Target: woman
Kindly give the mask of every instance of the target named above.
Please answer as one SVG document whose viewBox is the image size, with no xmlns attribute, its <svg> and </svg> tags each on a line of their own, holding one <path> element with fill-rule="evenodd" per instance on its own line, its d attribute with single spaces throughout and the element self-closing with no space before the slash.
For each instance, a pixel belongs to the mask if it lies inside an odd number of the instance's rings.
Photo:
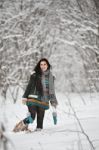
<svg viewBox="0 0 99 150">
<path fill-rule="evenodd" d="M 54 84 L 54 77 L 50 71 L 51 66 L 46 58 L 42 58 L 37 64 L 34 69 L 35 73 L 33 73 L 30 77 L 30 79 L 22 99 L 23 103 L 26 104 L 30 113 L 30 116 L 29 116 L 17 124 L 13 131 L 17 132 L 18 131 L 26 130 L 28 128 L 28 124 L 31 123 L 33 123 L 34 120 L 36 115 L 37 115 L 37 125 L 36 130 L 40 130 L 43 129 L 43 122 L 45 111 L 45 110 L 49 109 L 49 100 L 51 104 L 55 109 L 58 103 L 55 95 Z"/>
</svg>

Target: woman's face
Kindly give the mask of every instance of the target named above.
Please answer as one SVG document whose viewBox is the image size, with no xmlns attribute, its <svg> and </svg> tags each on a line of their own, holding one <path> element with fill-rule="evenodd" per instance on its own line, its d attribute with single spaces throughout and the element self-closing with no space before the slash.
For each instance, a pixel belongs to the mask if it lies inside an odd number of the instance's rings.
<svg viewBox="0 0 99 150">
<path fill-rule="evenodd" d="M 44 72 L 48 69 L 48 65 L 47 65 L 46 61 L 41 61 L 40 63 L 40 67 L 43 72 Z"/>
</svg>

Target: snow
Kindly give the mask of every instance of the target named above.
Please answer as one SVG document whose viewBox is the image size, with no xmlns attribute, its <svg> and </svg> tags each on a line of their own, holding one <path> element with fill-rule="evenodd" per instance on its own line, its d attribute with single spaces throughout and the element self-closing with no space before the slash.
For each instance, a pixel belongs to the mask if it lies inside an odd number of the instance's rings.
<svg viewBox="0 0 99 150">
<path fill-rule="evenodd" d="M 17 101 L 16 105 L 11 102 L 7 103 L 1 106 L 0 110 L 2 110 L 0 114 L 0 119 L 4 124 L 6 130 L 4 134 L 9 140 L 8 145 L 8 149 L 13 150 L 11 149 L 19 150 L 23 149 L 24 150 L 48 150 L 52 149 L 59 150 L 94 150 L 92 149 L 98 150 L 99 148 L 99 129 L 98 131 L 99 125 L 99 93 L 67 93 L 65 94 L 61 93 L 57 93 L 57 96 L 59 104 L 57 108 L 58 121 L 57 125 L 54 125 L 52 115 L 52 110 L 51 106 L 50 109 L 46 111 L 45 115 L 44 124 L 44 128 L 42 131 L 27 133 L 25 132 L 13 133 L 12 130 L 16 123 L 18 122 L 26 116 L 28 112 L 27 108 L 25 105 L 21 104 L 21 100 Z M 33 124 L 29 125 L 29 130 L 30 128 L 33 132 L 36 127 L 36 119 Z M 91 145 L 90 143 L 91 140 Z M 92 147 L 93 144 L 93 149 Z"/>
<path fill-rule="evenodd" d="M 22 150 L 48 150 L 52 149 L 59 150 L 99 150 L 99 93 L 66 93 L 66 90 L 70 92 L 99 91 L 98 77 L 97 73 L 98 65 L 96 54 L 98 54 L 98 44 L 97 40 L 98 30 L 98 15 L 96 12 L 94 1 L 90 0 L 77 1 L 75 0 L 53 0 L 41 0 L 8 1 L 0 2 L 0 38 L 0 62 L 1 68 L 0 77 L 0 93 L 7 97 L 6 101 L 4 97 L 0 97 L 0 125 L 2 121 L 6 130 L 3 134 L 9 139 L 7 148 L 3 149 L 3 141 L 0 141 L 0 150 Z M 53 68 L 54 73 L 56 76 L 56 89 L 64 93 L 57 93 L 59 104 L 57 108 L 58 121 L 57 125 L 54 125 L 52 115 L 52 109 L 46 111 L 44 123 L 44 129 L 40 132 L 25 133 L 27 132 L 12 133 L 12 130 L 17 122 L 27 116 L 28 112 L 27 107 L 21 103 L 22 90 L 20 96 L 19 94 L 20 90 L 25 88 L 24 86 L 28 79 L 28 78 L 36 63 L 42 56 L 48 58 Z M 36 127 L 36 119 L 33 124 L 29 125 L 29 129 L 34 130 Z M 90 74 L 86 74 L 88 72 L 94 73 L 91 78 Z"/>
<path fill-rule="evenodd" d="M 59 41 L 70 45 L 74 45 L 78 43 L 75 41 L 69 41 L 59 38 L 55 38 Z"/>
</svg>

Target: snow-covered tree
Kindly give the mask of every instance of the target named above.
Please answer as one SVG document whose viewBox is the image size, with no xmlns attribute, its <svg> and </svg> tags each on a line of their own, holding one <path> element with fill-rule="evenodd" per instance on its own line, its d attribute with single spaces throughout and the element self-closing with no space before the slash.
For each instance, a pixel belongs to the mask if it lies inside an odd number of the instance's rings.
<svg viewBox="0 0 99 150">
<path fill-rule="evenodd" d="M 56 75 L 56 86 L 57 90 L 66 91 L 80 91 L 99 90 L 98 81 L 98 72 L 95 71 L 98 69 L 97 62 L 97 55 L 99 54 L 98 45 L 99 38 L 98 27 L 98 21 L 99 14 L 98 12 L 99 4 L 98 0 L 36 0 L 5 0 L 7 1 L 2 0 L 0 3 L 0 86 L 1 92 L 5 98 L 6 94 L 8 88 L 14 86 L 14 91 L 10 92 L 18 91 L 18 87 L 24 88 L 34 67 L 37 61 L 42 57 L 47 57 L 51 63 L 53 67 L 53 71 Z M 93 72 L 91 76 L 89 72 Z M 74 86 L 71 85 L 71 80 L 72 82 Z M 92 85 L 95 88 L 91 89 Z"/>
</svg>

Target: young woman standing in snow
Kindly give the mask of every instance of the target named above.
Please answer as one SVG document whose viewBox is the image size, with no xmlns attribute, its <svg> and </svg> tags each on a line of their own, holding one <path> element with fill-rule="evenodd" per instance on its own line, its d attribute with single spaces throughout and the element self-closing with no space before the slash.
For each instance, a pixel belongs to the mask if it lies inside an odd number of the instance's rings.
<svg viewBox="0 0 99 150">
<path fill-rule="evenodd" d="M 36 130 L 40 130 L 43 129 L 43 122 L 44 118 L 45 110 L 49 109 L 49 100 L 51 104 L 55 109 L 58 103 L 55 95 L 54 84 L 54 77 L 50 71 L 50 69 L 51 65 L 49 63 L 47 59 L 43 58 L 37 64 L 34 69 L 35 73 L 33 73 L 30 77 L 30 79 L 22 99 L 23 103 L 26 104 L 30 113 L 30 116 L 29 116 L 20 122 L 16 125 L 13 131 L 17 132 L 19 131 L 26 130 L 28 128 L 28 124 L 31 123 L 33 123 L 34 120 L 36 115 L 37 115 L 37 125 Z"/>
</svg>

